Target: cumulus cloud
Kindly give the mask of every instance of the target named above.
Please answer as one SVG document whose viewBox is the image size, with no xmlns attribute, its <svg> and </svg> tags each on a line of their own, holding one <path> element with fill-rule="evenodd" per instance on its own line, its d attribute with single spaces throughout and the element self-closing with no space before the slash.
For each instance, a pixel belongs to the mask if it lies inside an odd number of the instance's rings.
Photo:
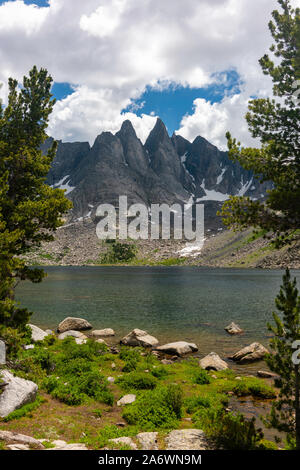
<svg viewBox="0 0 300 470">
<path fill-rule="evenodd" d="M 122 116 L 121 111 L 142 94 L 147 86 L 162 87 L 171 82 L 192 87 L 206 87 L 218 80 L 218 74 L 227 70 L 237 70 L 244 84 L 242 95 L 225 97 L 218 105 L 196 99 L 194 113 L 183 118 L 179 132 L 190 138 L 200 133 L 220 145 L 224 144 L 223 132 L 230 128 L 235 136 L 239 131 L 243 139 L 249 139 L 246 129 L 242 128 L 248 97 L 254 95 L 261 96 L 270 93 L 271 84 L 261 72 L 258 63 L 258 58 L 263 55 L 271 44 L 271 40 L 267 25 L 272 10 L 277 7 L 277 0 L 184 0 L 122 0 L 50 0 L 48 8 L 39 8 L 17 0 L 4 3 L 0 7 L 0 56 L 1 60 L 0 81 L 6 82 L 9 75 L 20 79 L 35 64 L 40 67 L 46 67 L 57 82 L 68 82 L 74 86 L 75 93 L 57 103 L 50 124 L 50 130 L 53 136 L 65 140 L 93 140 L 96 134 L 104 130 L 115 131 L 125 117 L 131 117 L 142 139 L 155 120 L 154 116 L 136 116 L 133 111 Z"/>
</svg>

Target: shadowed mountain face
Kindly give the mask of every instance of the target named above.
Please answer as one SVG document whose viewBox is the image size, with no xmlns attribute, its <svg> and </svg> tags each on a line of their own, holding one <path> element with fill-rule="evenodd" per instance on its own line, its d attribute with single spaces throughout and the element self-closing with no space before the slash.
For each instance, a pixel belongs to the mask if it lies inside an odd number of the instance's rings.
<svg viewBox="0 0 300 470">
<path fill-rule="evenodd" d="M 93 216 L 98 205 L 106 203 L 118 205 L 119 196 L 127 195 L 129 204 L 142 203 L 148 206 L 155 203 L 189 203 L 204 202 L 206 211 L 206 218 L 209 224 L 220 226 L 221 222 L 215 213 L 230 195 L 246 195 L 256 199 L 262 199 L 269 185 L 259 183 L 250 172 L 243 169 L 240 165 L 229 160 L 227 152 L 220 151 L 206 140 L 199 136 L 191 143 L 182 137 L 174 134 L 171 139 L 163 122 L 158 119 L 145 144 L 138 139 L 130 121 L 124 121 L 120 130 L 114 135 L 109 132 L 104 132 L 97 137 L 92 147 L 87 143 L 67 143 L 59 142 L 57 154 L 48 176 L 48 184 L 65 189 L 67 196 L 72 200 L 74 207 L 71 214 L 72 220 Z M 45 152 L 51 143 L 50 137 L 41 149 Z"/>
</svg>

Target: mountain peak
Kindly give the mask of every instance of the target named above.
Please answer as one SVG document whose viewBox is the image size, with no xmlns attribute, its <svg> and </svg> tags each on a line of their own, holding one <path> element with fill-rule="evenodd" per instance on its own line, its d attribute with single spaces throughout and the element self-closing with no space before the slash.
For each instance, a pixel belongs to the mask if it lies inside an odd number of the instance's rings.
<svg viewBox="0 0 300 470">
<path fill-rule="evenodd" d="M 128 120 L 123 121 L 120 131 L 116 134 L 120 134 L 128 136 L 132 135 L 132 136 L 136 137 L 136 133 L 131 121 L 127 119 Z"/>
<path fill-rule="evenodd" d="M 155 152 L 159 146 L 160 143 L 165 142 L 169 142 L 170 140 L 166 127 L 162 120 L 159 118 L 157 118 L 156 124 L 150 133 L 146 141 L 145 146 L 147 150 L 151 152 Z"/>
</svg>

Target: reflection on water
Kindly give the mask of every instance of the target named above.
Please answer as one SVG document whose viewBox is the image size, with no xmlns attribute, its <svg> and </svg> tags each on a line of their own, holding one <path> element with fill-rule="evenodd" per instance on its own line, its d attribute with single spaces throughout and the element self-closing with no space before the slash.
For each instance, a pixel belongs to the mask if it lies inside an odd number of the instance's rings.
<svg viewBox="0 0 300 470">
<path fill-rule="evenodd" d="M 214 351 L 225 357 L 253 341 L 260 341 L 267 346 L 269 336 L 266 326 L 267 321 L 271 321 L 271 314 L 274 309 L 274 299 L 281 283 L 282 271 L 276 270 L 255 270 L 219 269 L 187 267 L 47 267 L 48 277 L 42 284 L 37 285 L 26 282 L 17 290 L 18 300 L 34 312 L 31 322 L 43 327 L 55 328 L 59 322 L 67 316 L 83 317 L 92 323 L 95 328 L 113 328 L 116 332 L 115 342 L 134 328 L 144 329 L 158 338 L 160 342 L 183 340 L 194 342 L 199 346 L 199 356 Z M 223 328 L 232 321 L 238 323 L 245 331 L 244 336 L 230 337 Z M 254 370 L 258 366 L 243 366 L 243 370 Z M 300 281 L 300 271 L 295 273 Z"/>
</svg>

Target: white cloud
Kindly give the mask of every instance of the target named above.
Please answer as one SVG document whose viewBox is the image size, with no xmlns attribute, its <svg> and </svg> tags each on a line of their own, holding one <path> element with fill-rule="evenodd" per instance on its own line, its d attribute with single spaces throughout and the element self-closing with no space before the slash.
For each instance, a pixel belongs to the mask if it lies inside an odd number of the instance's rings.
<svg viewBox="0 0 300 470">
<path fill-rule="evenodd" d="M 176 132 L 192 142 L 199 134 L 222 150 L 227 150 L 225 133 L 228 131 L 232 132 L 233 136 L 240 140 L 245 145 L 256 146 L 260 143 L 251 137 L 248 130 L 247 124 L 244 118 L 249 98 L 245 93 L 240 93 L 229 97 L 225 97 L 220 103 L 213 103 L 208 102 L 203 99 L 196 99 L 194 102 L 194 110 L 193 114 L 184 116 L 181 122 L 181 128 Z"/>
<path fill-rule="evenodd" d="M 47 68 L 57 82 L 70 82 L 76 89 L 74 94 L 57 103 L 51 121 L 50 130 L 54 137 L 70 140 L 93 140 L 96 134 L 104 130 L 115 130 L 125 117 L 121 115 L 121 110 L 142 93 L 147 85 L 162 87 L 169 83 L 175 83 L 193 87 L 207 86 L 219 78 L 215 74 L 234 68 L 240 75 L 245 85 L 240 97 L 227 97 L 219 104 L 211 105 L 200 100 L 195 102 L 195 113 L 183 119 L 180 133 L 189 137 L 201 133 L 220 145 L 224 143 L 223 132 L 230 128 L 235 136 L 239 132 L 244 139 L 249 139 L 248 133 L 242 127 L 248 97 L 252 95 L 263 95 L 270 92 L 270 81 L 261 73 L 258 60 L 267 50 L 272 42 L 267 26 L 272 10 L 278 6 L 276 0 L 187 0 L 117 0 L 50 0 L 48 8 L 39 8 L 19 0 L 0 5 L 0 57 L 1 61 L 0 80 L 6 82 L 9 75 L 20 79 L 34 64 Z M 127 113 L 134 121 L 142 138 L 155 118 L 151 116 L 136 117 L 134 113 Z"/>
</svg>

